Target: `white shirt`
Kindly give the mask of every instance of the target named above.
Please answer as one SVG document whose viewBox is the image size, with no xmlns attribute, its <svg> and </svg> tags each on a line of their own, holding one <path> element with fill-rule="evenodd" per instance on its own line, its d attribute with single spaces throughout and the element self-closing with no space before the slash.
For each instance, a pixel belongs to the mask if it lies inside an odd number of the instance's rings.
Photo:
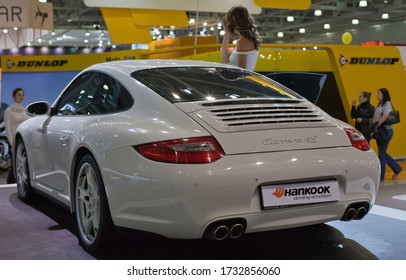
<svg viewBox="0 0 406 280">
<path fill-rule="evenodd" d="M 17 103 L 14 103 L 6 109 L 4 115 L 5 129 L 7 133 L 7 137 L 10 144 L 13 146 L 16 133 L 16 130 L 19 125 L 24 121 L 28 119 L 28 116 L 26 110 L 22 105 Z"/>
<path fill-rule="evenodd" d="M 392 110 L 392 105 L 390 101 L 386 101 L 384 105 L 382 106 L 381 104 L 376 107 L 374 115 L 374 121 L 379 121 L 380 118 L 384 115 L 389 115 Z M 388 128 L 390 128 L 393 126 L 389 125 L 384 125 Z"/>
<path fill-rule="evenodd" d="M 238 66 L 238 59 L 237 55 L 247 55 L 247 62 L 246 69 L 251 71 L 255 71 L 254 70 L 257 60 L 259 54 L 259 50 L 253 49 L 254 50 L 244 51 L 238 51 L 235 49 L 231 52 L 230 57 L 230 63 L 235 66 Z"/>
</svg>

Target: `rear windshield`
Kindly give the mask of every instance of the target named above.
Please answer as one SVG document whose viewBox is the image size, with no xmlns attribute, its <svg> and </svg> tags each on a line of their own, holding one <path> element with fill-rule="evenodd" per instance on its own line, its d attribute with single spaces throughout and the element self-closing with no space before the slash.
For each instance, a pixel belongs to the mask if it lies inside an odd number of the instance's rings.
<svg viewBox="0 0 406 280">
<path fill-rule="evenodd" d="M 172 103 L 183 102 L 208 101 L 224 100 L 248 98 L 280 98 L 301 99 L 302 97 L 285 87 L 263 76 L 250 72 L 244 70 L 225 68 L 189 67 L 176 67 L 172 68 L 159 68 L 144 70 L 133 72 L 131 76 L 151 89 Z"/>
</svg>

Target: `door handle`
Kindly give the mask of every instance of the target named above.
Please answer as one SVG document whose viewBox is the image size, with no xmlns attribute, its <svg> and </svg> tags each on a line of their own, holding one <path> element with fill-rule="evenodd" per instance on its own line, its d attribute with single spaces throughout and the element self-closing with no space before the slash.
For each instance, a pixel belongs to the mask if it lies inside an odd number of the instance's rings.
<svg viewBox="0 0 406 280">
<path fill-rule="evenodd" d="M 68 144 L 69 140 L 69 136 L 67 135 L 64 135 L 60 136 L 60 141 L 62 145 L 62 146 L 66 147 Z"/>
</svg>

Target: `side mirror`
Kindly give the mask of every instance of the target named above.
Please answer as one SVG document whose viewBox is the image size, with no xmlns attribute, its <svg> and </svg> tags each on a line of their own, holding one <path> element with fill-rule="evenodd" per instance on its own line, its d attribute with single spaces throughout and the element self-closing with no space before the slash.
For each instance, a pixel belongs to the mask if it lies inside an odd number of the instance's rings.
<svg viewBox="0 0 406 280">
<path fill-rule="evenodd" d="M 43 101 L 39 101 L 41 102 L 36 102 L 32 103 L 27 106 L 27 110 L 28 114 L 32 116 L 39 115 L 43 115 L 48 114 L 50 108 L 47 102 Z"/>
</svg>

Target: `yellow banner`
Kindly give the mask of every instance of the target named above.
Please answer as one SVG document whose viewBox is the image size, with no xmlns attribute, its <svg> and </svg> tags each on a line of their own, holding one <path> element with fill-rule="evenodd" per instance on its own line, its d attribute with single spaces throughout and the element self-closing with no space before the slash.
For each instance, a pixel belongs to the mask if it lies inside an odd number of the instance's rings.
<svg viewBox="0 0 406 280">
<path fill-rule="evenodd" d="M 152 38 L 150 33 L 149 26 L 144 26 L 136 25 L 133 20 L 130 9 L 108 8 L 101 8 L 101 11 L 106 24 L 113 42 L 119 44 L 147 43 L 151 42 Z"/>
<path fill-rule="evenodd" d="M 254 0 L 254 3 L 259 6 L 265 8 L 283 9 L 302 10 L 306 10 L 310 8 L 311 4 L 311 0 L 288 0 L 290 1 L 282 0 Z"/>
<path fill-rule="evenodd" d="M 46 56 L 1 56 L 1 68 L 4 73 L 11 72 L 43 72 L 66 71 L 80 71 L 87 67 L 97 63 L 119 60 L 129 60 L 138 59 L 141 54 L 142 50 L 121 51 L 97 54 L 60 55 Z"/>
<path fill-rule="evenodd" d="M 183 27 L 188 25 L 188 19 L 185 11 L 160 10 L 138 9 L 130 9 L 130 11 L 134 24 L 141 26 L 176 26 Z"/>
<path fill-rule="evenodd" d="M 403 61 L 399 48 L 391 46 L 382 47 L 366 46 L 352 46 L 330 45 L 325 47 L 329 55 L 334 72 L 335 79 L 342 99 L 348 120 L 351 120 L 350 114 L 351 104 L 351 100 L 357 100 L 359 93 L 362 91 L 372 92 L 371 104 L 375 106 L 378 104 L 377 97 L 377 90 L 381 88 L 387 88 L 391 96 L 392 103 L 396 109 L 402 112 L 406 112 L 406 97 L 405 93 L 406 85 L 406 74 L 405 69 L 406 61 Z M 403 142 L 406 137 L 406 120 L 394 126 L 395 136 L 389 146 L 389 153 L 395 157 L 406 156 L 406 150 Z M 372 141 L 373 146 L 375 147 L 375 141 Z"/>
</svg>

